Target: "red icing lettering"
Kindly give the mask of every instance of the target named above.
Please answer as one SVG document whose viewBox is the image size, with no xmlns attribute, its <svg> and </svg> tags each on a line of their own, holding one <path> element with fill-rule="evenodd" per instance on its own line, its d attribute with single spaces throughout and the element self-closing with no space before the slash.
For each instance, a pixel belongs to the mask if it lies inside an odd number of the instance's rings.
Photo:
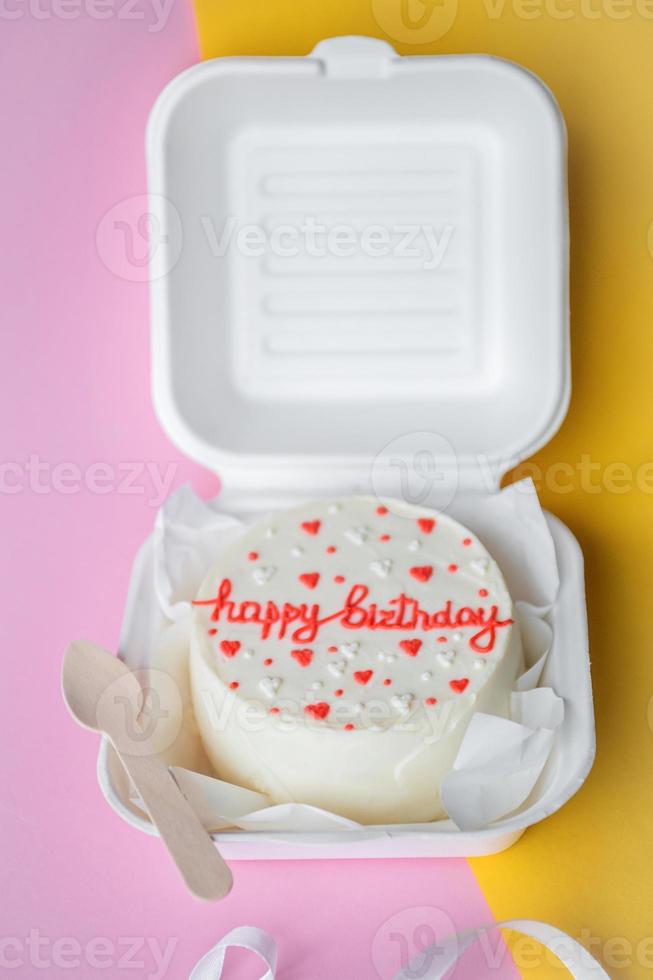
<svg viewBox="0 0 653 980">
<path fill-rule="evenodd" d="M 274 634 L 279 639 L 288 638 L 297 644 L 313 644 L 321 628 L 330 622 L 339 622 L 343 628 L 353 630 L 396 630 L 410 633 L 419 630 L 425 632 L 437 631 L 441 634 L 454 630 L 473 629 L 468 641 L 473 652 L 486 655 L 494 649 L 497 631 L 512 624 L 513 619 L 501 619 L 496 604 L 486 608 L 465 606 L 454 608 L 452 600 L 447 600 L 441 608 L 430 610 L 422 607 L 417 599 L 402 593 L 388 601 L 386 608 L 380 608 L 377 603 L 369 601 L 370 588 L 363 584 L 352 585 L 345 599 L 343 607 L 323 616 L 319 603 L 296 605 L 287 601 L 280 606 L 271 599 L 264 604 L 251 600 L 237 601 L 232 596 L 232 582 L 228 579 L 223 579 L 214 598 L 196 601 L 194 605 L 211 607 L 210 619 L 212 623 L 247 624 L 259 627 L 261 639 L 265 640 Z M 416 656 L 423 642 L 415 637 L 399 641 L 400 648 L 410 656 Z M 225 655 L 233 658 L 241 645 L 236 641 L 222 641 L 220 648 Z M 446 636 L 440 635 L 437 642 L 446 642 Z"/>
</svg>

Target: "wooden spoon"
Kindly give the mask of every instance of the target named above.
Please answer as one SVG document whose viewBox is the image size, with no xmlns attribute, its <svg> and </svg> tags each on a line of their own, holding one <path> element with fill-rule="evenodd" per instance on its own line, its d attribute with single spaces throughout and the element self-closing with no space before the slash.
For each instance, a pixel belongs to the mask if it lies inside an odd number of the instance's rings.
<svg viewBox="0 0 653 980">
<path fill-rule="evenodd" d="M 102 648 L 87 641 L 76 641 L 69 646 L 64 659 L 62 673 L 62 693 L 71 715 L 85 728 L 104 733 L 111 741 L 122 763 L 138 792 L 151 819 L 179 870 L 190 892 L 202 901 L 217 901 L 227 896 L 233 884 L 231 872 L 172 776 L 157 756 L 153 737 L 138 720 L 142 704 L 142 690 L 138 679 L 121 660 Z"/>
</svg>

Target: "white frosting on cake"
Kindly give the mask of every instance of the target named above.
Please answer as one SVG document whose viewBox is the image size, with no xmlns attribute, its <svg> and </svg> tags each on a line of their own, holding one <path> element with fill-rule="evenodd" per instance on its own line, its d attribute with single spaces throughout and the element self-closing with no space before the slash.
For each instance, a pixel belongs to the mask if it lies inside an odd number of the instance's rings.
<svg viewBox="0 0 653 980">
<path fill-rule="evenodd" d="M 364 823 L 419 822 L 444 817 L 439 795 L 440 781 L 450 769 L 470 717 L 478 710 L 507 716 L 512 685 L 521 664 L 521 649 L 510 596 L 499 568 L 475 536 L 448 516 L 393 500 L 355 497 L 309 503 L 271 516 L 249 530 L 219 557 L 202 584 L 194 610 L 191 643 L 191 673 L 195 711 L 205 748 L 220 778 L 267 794 L 272 802 L 296 801 L 322 807 Z"/>
</svg>

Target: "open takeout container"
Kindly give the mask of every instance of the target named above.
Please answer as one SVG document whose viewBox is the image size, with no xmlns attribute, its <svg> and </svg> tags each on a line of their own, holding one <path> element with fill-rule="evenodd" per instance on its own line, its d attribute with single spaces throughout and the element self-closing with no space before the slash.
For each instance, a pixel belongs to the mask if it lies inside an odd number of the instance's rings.
<svg viewBox="0 0 653 980">
<path fill-rule="evenodd" d="M 569 394 L 565 130 L 554 99 L 539 80 L 514 64 L 482 56 L 400 57 L 384 42 L 359 36 L 323 40 L 308 57 L 215 59 L 188 70 L 167 86 L 153 109 L 148 130 L 149 191 L 157 240 L 152 251 L 153 396 L 161 423 L 182 451 L 222 476 L 222 509 L 248 518 L 312 497 L 373 491 L 456 512 L 456 501 L 497 493 L 504 472 L 548 441 L 565 415 Z M 593 763 L 594 732 L 581 552 L 563 523 L 547 515 L 562 584 L 548 618 L 555 636 L 543 679 L 565 700 L 565 719 L 538 787 L 520 811 L 480 831 L 461 832 L 449 820 L 430 828 L 398 827 L 380 834 L 371 828 L 334 835 L 228 831 L 214 835 L 230 858 L 468 856 L 493 853 L 512 844 L 526 828 L 556 810 L 578 790 Z M 149 823 L 130 802 L 125 776 L 107 744 L 102 745 L 99 780 L 110 804 L 135 826 L 151 831 Z M 152 573 L 152 541 L 146 542 L 135 563 L 127 619 Z"/>
</svg>

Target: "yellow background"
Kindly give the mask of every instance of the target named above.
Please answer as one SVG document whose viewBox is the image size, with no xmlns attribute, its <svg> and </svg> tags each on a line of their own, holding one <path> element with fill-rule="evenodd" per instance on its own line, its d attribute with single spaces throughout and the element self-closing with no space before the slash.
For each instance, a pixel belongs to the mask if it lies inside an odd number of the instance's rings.
<svg viewBox="0 0 653 980">
<path fill-rule="evenodd" d="M 582 791 L 556 815 L 532 829 L 508 852 L 471 863 L 496 917 L 539 917 L 591 942 L 612 977 L 646 977 L 653 971 L 653 906 L 653 827 L 652 732 L 647 713 L 653 689 L 653 657 L 649 646 L 653 613 L 653 398 L 652 373 L 653 221 L 653 0 L 545 0 L 462 0 L 458 9 L 447 0 L 432 15 L 454 20 L 443 36 L 424 44 L 424 33 L 400 28 L 400 0 L 195 0 L 203 55 L 306 54 L 324 36 L 355 33 L 386 38 L 403 54 L 484 52 L 514 60 L 534 71 L 552 88 L 567 122 L 569 139 L 573 393 L 570 410 L 559 434 L 532 461 L 543 504 L 565 521 L 577 536 L 585 553 L 598 745 L 596 766 Z M 531 967 L 532 949 L 513 946 L 522 974 L 534 980 L 565 975 L 558 966 Z M 413 19 L 427 13 L 421 0 L 410 0 Z M 585 456 L 585 476 L 578 468 Z"/>
</svg>

